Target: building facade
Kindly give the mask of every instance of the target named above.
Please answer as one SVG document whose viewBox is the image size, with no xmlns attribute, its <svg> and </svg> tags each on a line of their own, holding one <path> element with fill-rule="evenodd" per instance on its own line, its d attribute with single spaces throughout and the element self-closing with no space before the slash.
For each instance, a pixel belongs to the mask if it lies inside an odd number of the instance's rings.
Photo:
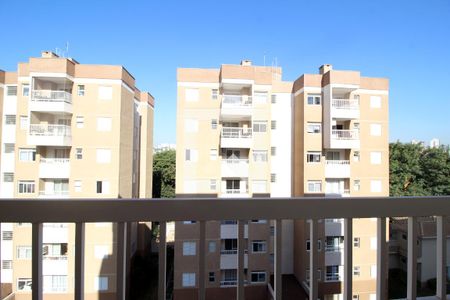
<svg viewBox="0 0 450 300">
<path fill-rule="evenodd" d="M 321 66 L 319 74 L 304 74 L 293 82 L 283 81 L 281 67 L 253 66 L 250 61 L 242 61 L 240 65 L 223 65 L 218 69 L 178 69 L 177 134 L 177 160 L 176 191 L 177 197 L 219 197 L 223 198 L 317 196 L 388 196 L 388 83 L 386 79 L 361 77 L 359 72 L 333 70 L 331 65 Z M 207 261 L 207 296 L 226 299 L 234 296 L 237 277 L 237 227 L 235 219 L 207 223 L 206 227 Z M 267 284 L 273 271 L 273 225 L 270 220 L 249 220 L 245 227 L 246 252 L 244 262 L 247 297 L 259 299 L 265 296 Z M 320 225 L 320 297 L 324 299 L 339 298 L 342 283 L 343 225 L 342 220 L 321 220 Z M 176 223 L 174 289 L 174 298 L 196 297 L 198 282 L 198 224 L 188 221 Z M 355 297 L 368 300 L 375 291 L 376 263 L 376 222 L 372 220 L 354 220 L 354 281 Z M 282 268 L 283 274 L 294 274 L 298 282 L 308 290 L 308 220 L 282 221 L 283 257 Z"/>
<path fill-rule="evenodd" d="M 27 63 L 19 63 L 17 72 L 2 72 L 0 77 L 1 111 L 1 131 L 0 198 L 150 198 L 152 189 L 153 109 L 155 99 L 148 93 L 139 91 L 131 74 L 121 66 L 81 64 L 71 58 L 62 58 L 47 50 L 38 58 L 31 57 Z M 43 225 L 43 288 L 47 299 L 73 299 L 74 224 L 52 224 Z M 109 223 L 86 224 L 86 243 L 85 290 L 87 299 L 113 299 L 115 292 L 115 226 Z M 1 243 L 7 247 L 2 254 L 2 280 L 11 282 L 15 299 L 31 299 L 31 228 L 30 224 L 2 224 L 3 243 L 6 237 L 10 244 Z M 139 250 L 138 225 L 133 223 L 128 229 L 129 237 L 129 257 Z"/>
</svg>

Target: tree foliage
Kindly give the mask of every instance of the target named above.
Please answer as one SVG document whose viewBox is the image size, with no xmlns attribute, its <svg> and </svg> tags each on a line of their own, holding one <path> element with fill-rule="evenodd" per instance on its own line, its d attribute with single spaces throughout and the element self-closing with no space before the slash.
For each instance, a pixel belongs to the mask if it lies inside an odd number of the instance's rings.
<svg viewBox="0 0 450 300">
<path fill-rule="evenodd" d="M 175 150 L 168 150 L 155 154 L 153 158 L 153 198 L 171 198 L 175 197 L 175 187 L 176 165 L 176 154 Z"/>
<path fill-rule="evenodd" d="M 390 196 L 403 196 L 450 195 L 450 157 L 448 147 L 432 148 L 426 148 L 419 144 L 405 144 L 398 142 L 390 144 Z"/>
</svg>

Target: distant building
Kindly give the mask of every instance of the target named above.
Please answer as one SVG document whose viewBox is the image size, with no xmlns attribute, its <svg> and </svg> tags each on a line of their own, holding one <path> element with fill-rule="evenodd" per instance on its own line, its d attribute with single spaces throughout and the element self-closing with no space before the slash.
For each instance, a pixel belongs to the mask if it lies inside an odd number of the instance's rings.
<svg viewBox="0 0 450 300">
<path fill-rule="evenodd" d="M 411 144 L 416 145 L 420 145 L 424 146 L 425 144 L 425 142 L 423 141 L 413 139 L 412 141 L 411 139 Z"/>
<path fill-rule="evenodd" d="M 174 144 L 170 144 L 164 143 L 162 144 L 161 144 L 154 146 L 153 151 L 154 154 L 159 153 L 165 151 L 171 150 L 175 150 L 176 149 L 176 145 Z"/>
<path fill-rule="evenodd" d="M 439 148 L 440 144 L 440 140 L 437 138 L 433 138 L 432 140 L 431 138 L 430 144 L 430 148 Z"/>
</svg>

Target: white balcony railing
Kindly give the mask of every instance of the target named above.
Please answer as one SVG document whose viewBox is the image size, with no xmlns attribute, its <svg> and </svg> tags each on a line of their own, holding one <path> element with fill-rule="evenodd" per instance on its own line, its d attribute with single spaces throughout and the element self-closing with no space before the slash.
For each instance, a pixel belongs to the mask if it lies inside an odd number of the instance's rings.
<svg viewBox="0 0 450 300">
<path fill-rule="evenodd" d="M 40 161 L 41 163 L 50 164 L 65 164 L 70 163 L 70 158 L 41 158 Z"/>
<path fill-rule="evenodd" d="M 30 128 L 29 133 L 32 136 L 71 136 L 71 126 L 64 125 L 46 124 L 30 124 Z"/>
<path fill-rule="evenodd" d="M 408 217 L 407 248 L 407 299 L 415 299 L 417 295 L 417 267 L 418 249 L 416 244 L 418 232 L 417 218 L 423 216 L 436 216 L 436 247 L 437 285 L 436 294 L 441 300 L 446 298 L 446 280 L 447 250 L 446 237 L 447 227 L 446 216 L 450 216 L 450 196 L 439 197 L 331 197 L 226 199 L 209 198 L 194 199 L 65 199 L 60 201 L 53 199 L 0 199 L 0 223 L 16 223 L 23 222 L 32 223 L 32 278 L 33 284 L 32 295 L 33 299 L 43 299 L 43 257 L 42 253 L 43 223 L 51 222 L 75 223 L 74 299 L 82 299 L 84 292 L 84 273 L 85 223 L 96 222 L 114 222 L 117 240 L 116 267 L 116 299 L 125 299 L 126 291 L 128 245 L 126 241 L 128 222 L 149 221 L 159 221 L 160 227 L 158 295 L 160 299 L 165 299 L 166 291 L 166 244 L 167 221 L 198 220 L 198 299 L 205 299 L 205 285 L 208 269 L 206 262 L 207 251 L 206 242 L 206 223 L 210 220 L 238 220 L 238 247 L 236 256 L 237 266 L 237 299 L 244 299 L 244 220 L 268 219 L 275 220 L 274 253 L 274 299 L 281 300 L 281 273 L 283 246 L 281 225 L 283 219 L 309 220 L 310 242 L 310 277 L 309 292 L 312 299 L 318 299 L 318 258 L 320 253 L 317 248 L 319 219 L 337 219 L 344 218 L 344 249 L 353 249 L 353 218 L 377 218 L 377 252 L 376 293 L 378 299 L 387 299 L 388 245 L 386 241 L 387 226 L 386 217 Z M 326 273 L 325 280 L 342 280 L 342 294 L 352 296 L 352 282 L 353 269 L 353 258 L 352 251 L 344 251 L 343 256 L 342 271 Z"/>
<path fill-rule="evenodd" d="M 350 163 L 350 161 L 348 160 L 326 160 L 326 165 L 338 166 L 345 165 L 349 165 Z"/>
<path fill-rule="evenodd" d="M 333 139 L 342 140 L 358 140 L 359 138 L 359 130 L 332 130 L 332 137 Z"/>
<path fill-rule="evenodd" d="M 243 95 L 244 96 L 238 95 L 222 95 L 222 105 L 225 106 L 245 107 L 250 107 L 252 104 L 252 97 Z"/>
<path fill-rule="evenodd" d="M 246 164 L 246 166 L 249 162 L 249 159 L 231 158 L 225 158 L 227 159 L 222 159 L 222 162 L 228 165 L 233 165 Z"/>
<path fill-rule="evenodd" d="M 54 197 L 63 196 L 67 196 L 69 195 L 69 191 L 68 190 L 56 191 L 49 191 L 41 190 L 43 191 L 39 191 L 39 195 L 42 196 Z"/>
<path fill-rule="evenodd" d="M 33 90 L 32 92 L 31 101 L 34 102 L 64 102 L 70 104 L 72 103 L 72 97 L 71 93 L 65 91 L 45 90 Z"/>
<path fill-rule="evenodd" d="M 222 130 L 222 138 L 228 138 L 237 139 L 235 138 L 242 139 L 247 139 L 252 138 L 252 129 L 250 128 L 227 127 L 223 127 Z"/>
<path fill-rule="evenodd" d="M 344 248 L 343 244 L 338 244 L 340 245 L 325 245 L 325 251 L 328 252 L 339 252 L 343 251 L 343 246 Z"/>
<path fill-rule="evenodd" d="M 359 100 L 355 99 L 332 99 L 332 108 L 338 109 L 353 110 L 358 110 L 359 108 Z"/>
<path fill-rule="evenodd" d="M 234 250 L 221 250 L 221 251 L 220 253 L 224 255 L 237 254 L 238 249 L 237 251 L 237 249 L 232 249 Z"/>
</svg>

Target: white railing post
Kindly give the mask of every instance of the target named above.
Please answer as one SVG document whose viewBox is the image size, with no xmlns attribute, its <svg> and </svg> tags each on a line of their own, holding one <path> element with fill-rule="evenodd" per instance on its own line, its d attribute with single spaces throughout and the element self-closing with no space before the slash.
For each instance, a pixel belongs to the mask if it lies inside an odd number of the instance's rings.
<svg viewBox="0 0 450 300">
<path fill-rule="evenodd" d="M 437 232 L 436 249 L 436 276 L 437 280 L 436 293 L 436 297 L 441 300 L 446 299 L 447 277 L 446 267 L 447 265 L 447 244 L 447 227 L 446 218 L 443 216 L 437 216 L 436 219 Z"/>
<path fill-rule="evenodd" d="M 42 261 L 43 257 L 42 253 L 43 247 L 43 223 L 33 223 L 32 226 L 32 300 L 43 300 L 43 276 Z"/>
<path fill-rule="evenodd" d="M 116 271 L 116 300 L 125 300 L 127 271 L 126 260 L 127 262 L 126 252 L 127 254 L 126 244 L 127 238 L 126 234 L 127 230 L 127 222 L 117 222 L 117 255 L 116 260 L 117 258 L 116 266 L 117 264 Z"/>
<path fill-rule="evenodd" d="M 161 221 L 159 225 L 160 226 L 159 237 L 159 266 L 158 289 L 158 299 L 161 300 L 165 300 L 166 298 L 166 223 L 165 221 Z"/>
<path fill-rule="evenodd" d="M 408 217 L 408 238 L 407 243 L 408 247 L 407 264 L 407 300 L 415 300 L 417 295 L 417 217 Z"/>
<path fill-rule="evenodd" d="M 274 286 L 275 300 L 281 300 L 282 298 L 282 242 L 282 220 L 278 219 L 275 222 L 275 243 L 274 272 Z"/>
<path fill-rule="evenodd" d="M 238 261 L 237 278 L 237 300 L 244 300 L 245 298 L 244 281 L 244 247 L 245 249 L 244 240 L 244 221 L 242 220 L 238 220 L 238 253 L 237 257 Z"/>
<path fill-rule="evenodd" d="M 205 240 L 206 236 L 205 221 L 200 221 L 200 227 L 198 248 L 199 258 L 199 273 L 198 271 L 199 277 L 198 275 L 199 292 L 198 299 L 201 300 L 205 300 L 205 280 L 206 282 L 205 275 L 205 265 L 206 267 L 205 258 L 206 258 L 205 251 Z"/>
<path fill-rule="evenodd" d="M 352 259 L 353 257 L 353 228 L 353 220 L 350 218 L 345 218 L 344 221 L 344 283 L 343 290 L 344 288 L 343 299 L 346 300 L 352 300 L 353 295 L 352 292 L 352 287 L 353 265 Z"/>
<path fill-rule="evenodd" d="M 84 266 L 85 244 L 85 223 L 80 222 L 75 224 L 75 267 L 75 285 L 74 290 L 75 296 L 75 300 L 84 300 Z"/>
<path fill-rule="evenodd" d="M 318 232 L 317 220 L 313 218 L 310 222 L 310 253 L 309 251 L 310 257 L 310 272 L 309 295 L 309 300 L 318 300 L 318 280 L 317 276 L 318 262 L 317 248 Z"/>
<path fill-rule="evenodd" d="M 387 258 L 386 235 L 386 218 L 377 218 L 377 283 L 376 281 L 377 287 L 376 294 L 377 300 L 382 300 L 387 299 L 386 290 L 387 292 L 387 280 L 386 276 L 388 271 L 387 268 L 388 263 Z"/>
</svg>

